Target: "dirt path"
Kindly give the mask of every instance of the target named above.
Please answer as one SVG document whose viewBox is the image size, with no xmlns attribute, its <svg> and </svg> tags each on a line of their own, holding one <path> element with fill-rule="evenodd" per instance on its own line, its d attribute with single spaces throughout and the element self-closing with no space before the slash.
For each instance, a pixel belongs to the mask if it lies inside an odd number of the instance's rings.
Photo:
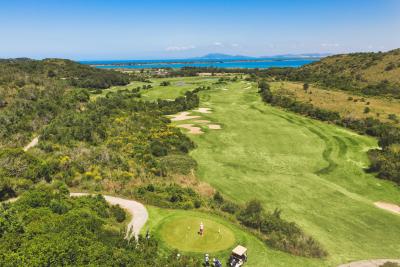
<svg viewBox="0 0 400 267">
<path fill-rule="evenodd" d="M 25 152 L 31 148 L 37 145 L 39 140 L 39 137 L 41 136 L 39 136 L 35 137 L 28 145 L 26 145 L 23 149 Z"/>
<path fill-rule="evenodd" d="M 373 203 L 378 207 L 394 213 L 400 214 L 400 206 L 399 206 L 395 204 L 384 202 L 377 202 Z"/>
<path fill-rule="evenodd" d="M 392 259 L 374 259 L 372 260 L 365 260 L 348 263 L 337 266 L 340 267 L 378 267 L 382 265 L 387 262 L 392 262 L 399 263 L 400 265 L 400 260 Z"/>
<path fill-rule="evenodd" d="M 128 231 L 125 238 L 131 238 L 133 234 L 137 240 L 141 229 L 145 224 L 148 218 L 148 213 L 145 207 L 141 203 L 131 200 L 110 196 L 104 195 L 105 200 L 113 205 L 119 205 L 130 213 L 131 213 L 132 217 L 131 221 L 127 224 L 127 229 L 131 229 L 132 231 L 130 236 L 128 236 Z M 70 195 L 73 197 L 77 197 L 81 196 L 90 195 L 87 193 L 71 193 Z"/>
</svg>

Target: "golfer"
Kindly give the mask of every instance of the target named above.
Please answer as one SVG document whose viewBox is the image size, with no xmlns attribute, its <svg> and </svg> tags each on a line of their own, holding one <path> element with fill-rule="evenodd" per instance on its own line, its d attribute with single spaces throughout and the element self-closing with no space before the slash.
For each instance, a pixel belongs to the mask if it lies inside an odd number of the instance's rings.
<svg viewBox="0 0 400 267">
<path fill-rule="evenodd" d="M 204 225 L 202 221 L 200 224 L 200 235 L 203 235 L 204 231 Z"/>
</svg>

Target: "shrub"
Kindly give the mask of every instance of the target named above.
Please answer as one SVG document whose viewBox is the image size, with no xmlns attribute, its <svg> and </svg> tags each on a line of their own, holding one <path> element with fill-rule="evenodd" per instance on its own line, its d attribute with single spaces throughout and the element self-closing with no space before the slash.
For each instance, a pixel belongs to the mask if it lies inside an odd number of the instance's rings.
<svg viewBox="0 0 400 267">
<path fill-rule="evenodd" d="M 280 216 L 281 212 L 278 208 L 272 213 L 266 213 L 263 208 L 261 202 L 258 200 L 252 200 L 247 202 L 245 207 L 241 210 L 237 216 L 237 219 L 246 226 L 257 230 L 261 232 L 266 243 L 275 248 L 292 253 L 291 254 L 309 257 L 325 257 L 327 254 L 325 250 L 321 248 L 320 244 L 311 237 L 306 235 L 294 222 L 290 222 L 283 220 Z"/>
<path fill-rule="evenodd" d="M 167 86 L 171 85 L 171 82 L 169 81 L 162 81 L 160 84 L 160 86 Z"/>
<path fill-rule="evenodd" d="M 394 262 L 390 262 L 388 261 L 378 267 L 400 267 L 400 266 L 399 264 Z"/>
<path fill-rule="evenodd" d="M 118 204 L 116 205 L 112 205 L 110 209 L 110 210 L 112 214 L 115 218 L 117 222 L 123 222 L 126 218 L 126 213 L 124 209 L 122 209 Z"/>
<path fill-rule="evenodd" d="M 222 196 L 218 190 L 217 193 L 216 191 L 213 197 L 214 201 L 218 203 L 218 204 L 222 204 L 224 202 L 224 198 Z"/>
<path fill-rule="evenodd" d="M 232 214 L 234 214 L 240 210 L 240 209 L 239 205 L 238 205 L 234 203 L 229 201 L 226 201 L 222 204 L 221 209 L 222 211 Z"/>
</svg>

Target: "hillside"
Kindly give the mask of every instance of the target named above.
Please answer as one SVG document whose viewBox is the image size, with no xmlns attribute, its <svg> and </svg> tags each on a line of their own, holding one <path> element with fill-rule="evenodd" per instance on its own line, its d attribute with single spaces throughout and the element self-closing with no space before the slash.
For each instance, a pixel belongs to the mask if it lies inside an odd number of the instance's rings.
<svg viewBox="0 0 400 267">
<path fill-rule="evenodd" d="M 400 49 L 396 49 L 388 52 L 368 53 L 357 53 L 336 55 L 327 57 L 320 61 L 309 64 L 291 72 L 288 77 L 293 80 L 302 81 L 313 82 L 326 87 L 331 87 L 340 89 L 360 92 L 369 95 L 392 95 L 399 99 L 400 95 Z"/>
<path fill-rule="evenodd" d="M 34 60 L 22 58 L 20 59 L 12 59 L 0 60 L 0 146 L 6 143 L 20 147 L 31 139 L 34 132 L 38 133 L 41 128 L 48 123 L 56 116 L 68 110 L 80 109 L 82 103 L 87 101 L 89 89 L 95 89 L 98 91 L 114 85 L 124 85 L 128 83 L 130 79 L 129 75 L 113 71 L 96 69 L 69 60 L 57 59 Z"/>
<path fill-rule="evenodd" d="M 125 74 L 108 70 L 101 70 L 69 60 L 61 59 L 53 59 L 35 60 L 24 58 L 20 58 L 18 59 L 4 59 L 0 60 L 0 88 L 6 86 L 22 87 L 26 85 L 42 85 L 50 80 L 54 81 L 59 80 L 65 81 L 68 85 L 86 88 L 107 88 L 113 85 L 125 85 L 129 83 L 129 76 Z"/>
</svg>

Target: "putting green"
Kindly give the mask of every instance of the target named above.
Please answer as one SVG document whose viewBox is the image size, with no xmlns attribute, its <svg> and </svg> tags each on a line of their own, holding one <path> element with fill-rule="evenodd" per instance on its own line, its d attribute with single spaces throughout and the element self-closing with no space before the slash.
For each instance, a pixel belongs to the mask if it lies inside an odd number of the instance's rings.
<svg viewBox="0 0 400 267">
<path fill-rule="evenodd" d="M 232 231 L 227 227 L 212 220 L 196 217 L 178 217 L 171 220 L 162 225 L 160 233 L 162 240 L 172 247 L 187 252 L 199 252 L 203 253 L 208 252 L 215 252 L 225 250 L 231 247 L 235 241 L 235 237 Z M 204 225 L 204 234 L 200 236 L 199 231 L 201 221 Z"/>
</svg>

